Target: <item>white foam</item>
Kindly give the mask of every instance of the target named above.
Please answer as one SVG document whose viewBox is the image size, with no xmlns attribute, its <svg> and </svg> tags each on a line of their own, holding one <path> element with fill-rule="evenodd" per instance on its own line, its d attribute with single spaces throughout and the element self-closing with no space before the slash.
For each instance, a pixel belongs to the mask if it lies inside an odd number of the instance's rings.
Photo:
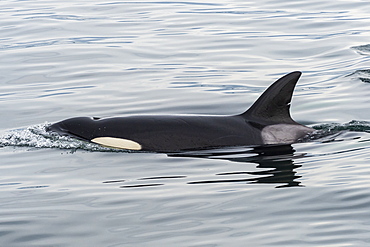
<svg viewBox="0 0 370 247">
<path fill-rule="evenodd" d="M 114 149 L 107 148 L 96 144 L 83 141 L 79 140 L 66 136 L 61 136 L 55 133 L 46 131 L 46 128 L 52 124 L 49 123 L 43 123 L 45 124 L 40 124 L 21 129 L 11 130 L 0 134 L 0 147 L 21 147 L 44 148 L 51 148 L 68 149 L 75 150 L 80 149 L 89 151 L 114 152 Z"/>
</svg>

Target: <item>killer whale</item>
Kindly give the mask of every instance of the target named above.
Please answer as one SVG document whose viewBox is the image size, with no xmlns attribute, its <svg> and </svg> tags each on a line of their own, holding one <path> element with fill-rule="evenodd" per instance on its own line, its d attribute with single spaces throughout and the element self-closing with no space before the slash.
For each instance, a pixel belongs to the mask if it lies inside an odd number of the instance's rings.
<svg viewBox="0 0 370 247">
<path fill-rule="evenodd" d="M 295 122 L 290 115 L 290 104 L 295 86 L 302 72 L 296 71 L 283 76 L 271 85 L 255 102 L 248 110 L 241 114 L 228 116 L 176 115 L 143 115 L 122 117 L 104 118 L 79 117 L 67 119 L 50 125 L 47 130 L 79 139 L 99 144 L 103 146 L 122 149 L 161 152 L 173 152 L 185 150 L 205 149 L 232 146 L 249 146 L 279 144 L 290 144 L 296 142 L 315 130 Z"/>
</svg>

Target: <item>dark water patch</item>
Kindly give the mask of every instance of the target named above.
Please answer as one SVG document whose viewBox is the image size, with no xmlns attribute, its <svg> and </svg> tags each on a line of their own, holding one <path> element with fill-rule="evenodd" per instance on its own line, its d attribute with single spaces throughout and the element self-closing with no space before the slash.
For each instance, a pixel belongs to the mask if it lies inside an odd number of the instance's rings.
<svg viewBox="0 0 370 247">
<path fill-rule="evenodd" d="M 349 122 L 342 124 L 337 123 L 333 123 L 317 125 L 313 126 L 314 130 L 315 129 L 319 131 L 315 133 L 311 135 L 310 135 L 309 139 L 314 140 L 319 140 L 326 142 L 330 140 L 336 141 L 344 139 L 338 138 L 341 134 L 341 133 L 348 132 L 359 132 L 370 133 L 370 122 L 366 121 L 353 120 Z M 350 139 L 358 139 L 361 137 L 356 136 L 352 136 L 348 135 L 349 140 Z"/>
<path fill-rule="evenodd" d="M 370 44 L 366 44 L 366 45 L 355 46 L 351 48 L 356 51 L 361 55 L 369 56 L 370 54 Z"/>
<path fill-rule="evenodd" d="M 138 180 L 147 180 L 162 179 L 173 179 L 180 178 L 184 178 L 187 176 L 164 176 L 160 177 L 153 177 L 141 178 Z"/>
<path fill-rule="evenodd" d="M 361 70 L 358 70 L 353 73 L 352 73 L 348 76 L 353 77 L 360 79 L 362 82 L 369 83 L 370 83 L 370 69 L 365 69 Z"/>
<path fill-rule="evenodd" d="M 43 188 L 47 188 L 50 186 L 44 185 L 40 185 L 36 186 L 30 186 L 20 187 L 17 189 L 23 189 L 21 190 L 26 189 L 38 189 Z"/>
<path fill-rule="evenodd" d="M 167 184 L 170 180 L 168 179 L 183 179 L 187 177 L 188 176 L 180 175 L 175 175 L 173 176 L 161 176 L 149 177 L 139 178 L 134 181 L 127 181 L 123 179 L 119 180 L 106 181 L 102 183 L 106 183 L 130 183 L 130 185 L 125 185 L 119 187 L 121 188 L 135 188 L 148 187 L 159 186 Z M 156 183 L 143 183 L 142 181 L 154 181 L 152 180 L 157 180 L 158 182 Z M 135 181 L 137 181 L 141 181 L 138 183 Z M 160 180 L 161 183 L 159 183 Z"/>
<path fill-rule="evenodd" d="M 126 181 L 124 180 L 113 180 L 109 181 L 105 181 L 102 183 L 120 183 Z"/>
<path fill-rule="evenodd" d="M 152 187 L 161 186 L 165 184 L 155 183 L 157 184 L 146 184 L 132 185 L 128 185 L 120 186 L 120 188 L 137 188 L 148 187 Z"/>
</svg>

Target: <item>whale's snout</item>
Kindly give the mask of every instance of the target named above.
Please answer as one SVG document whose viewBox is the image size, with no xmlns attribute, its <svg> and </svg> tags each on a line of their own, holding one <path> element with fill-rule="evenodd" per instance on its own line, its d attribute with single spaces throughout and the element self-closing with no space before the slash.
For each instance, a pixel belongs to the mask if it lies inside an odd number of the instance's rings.
<svg viewBox="0 0 370 247">
<path fill-rule="evenodd" d="M 53 132 L 57 133 L 61 135 L 66 135 L 66 131 L 68 131 L 63 127 L 63 123 L 59 123 L 61 122 L 57 123 L 51 125 L 47 127 L 46 126 L 46 131 L 49 132 Z"/>
<path fill-rule="evenodd" d="M 93 136 L 95 131 L 95 127 L 94 123 L 96 120 L 91 118 L 85 117 L 81 117 L 77 118 L 74 118 L 55 123 L 51 125 L 46 128 L 46 131 L 56 133 L 62 136 L 71 136 L 79 139 L 86 140 L 91 140 L 92 136 Z"/>
</svg>

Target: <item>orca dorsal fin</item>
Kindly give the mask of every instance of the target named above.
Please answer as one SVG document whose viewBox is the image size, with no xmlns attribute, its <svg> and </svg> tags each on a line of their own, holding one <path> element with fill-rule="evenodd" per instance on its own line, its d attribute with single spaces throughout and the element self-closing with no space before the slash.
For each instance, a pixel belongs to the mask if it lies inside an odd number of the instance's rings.
<svg viewBox="0 0 370 247">
<path fill-rule="evenodd" d="M 291 118 L 290 113 L 290 104 L 295 86 L 302 73 L 298 71 L 294 71 L 282 77 L 275 82 L 269 87 L 265 91 L 255 102 L 248 110 L 241 115 L 242 117 L 265 123 L 267 124 L 280 123 L 296 124 L 296 122 Z"/>
</svg>

